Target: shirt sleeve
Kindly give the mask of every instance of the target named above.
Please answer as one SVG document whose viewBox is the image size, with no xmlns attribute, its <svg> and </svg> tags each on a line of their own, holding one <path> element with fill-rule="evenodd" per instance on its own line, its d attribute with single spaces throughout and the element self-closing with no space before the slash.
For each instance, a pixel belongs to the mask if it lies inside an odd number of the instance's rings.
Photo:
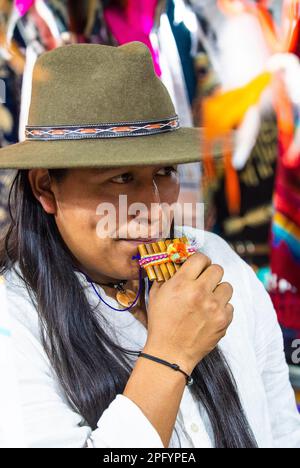
<svg viewBox="0 0 300 468">
<path fill-rule="evenodd" d="M 141 410 L 132 400 L 123 395 L 119 394 L 109 407 L 103 414 L 98 424 L 98 429 L 92 433 L 91 439 L 95 447 L 103 446 L 123 448 L 165 448 L 157 432 Z"/>
<path fill-rule="evenodd" d="M 300 416 L 297 410 L 295 395 L 289 380 L 289 370 L 285 358 L 283 337 L 272 302 L 262 283 L 257 278 L 254 272 L 249 266 L 245 265 L 246 271 L 248 278 L 248 297 L 252 299 L 252 306 L 255 314 L 254 335 L 255 350 L 259 369 L 261 373 L 267 398 L 272 428 L 272 432 L 275 448 L 300 448 Z"/>
<path fill-rule="evenodd" d="M 40 342 L 28 327 L 18 319 L 11 320 L 12 332 L 14 361 L 19 383 L 20 404 L 26 441 L 26 445 L 30 448 L 81 448 L 85 447 L 98 448 L 164 448 L 159 434 L 142 411 L 133 401 L 121 394 L 117 395 L 102 415 L 98 423 L 98 428 L 94 431 L 84 422 L 82 417 L 69 405 L 54 375 L 47 357 Z M 21 310 L 21 304 L 14 303 L 13 297 L 9 307 L 17 307 Z M 23 302 L 23 312 L 27 308 Z M 32 307 L 31 315 L 36 313 Z"/>
</svg>

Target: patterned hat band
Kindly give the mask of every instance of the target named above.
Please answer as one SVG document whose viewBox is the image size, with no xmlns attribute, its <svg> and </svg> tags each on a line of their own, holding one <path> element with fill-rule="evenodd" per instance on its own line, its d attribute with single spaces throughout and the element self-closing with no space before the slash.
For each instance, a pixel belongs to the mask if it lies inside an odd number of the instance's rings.
<svg viewBox="0 0 300 468">
<path fill-rule="evenodd" d="M 169 119 L 150 121 L 143 121 L 100 124 L 99 125 L 69 126 L 55 126 L 51 127 L 45 126 L 26 126 L 26 140 L 50 141 L 57 140 L 72 140 L 95 139 L 130 137 L 153 135 L 169 132 L 179 129 L 180 125 L 178 116 L 177 115 Z"/>
</svg>

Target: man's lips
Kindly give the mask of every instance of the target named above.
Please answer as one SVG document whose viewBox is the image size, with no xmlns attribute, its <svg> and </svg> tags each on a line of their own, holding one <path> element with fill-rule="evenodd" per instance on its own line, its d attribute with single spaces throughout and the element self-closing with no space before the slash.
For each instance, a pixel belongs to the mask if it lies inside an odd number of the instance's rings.
<svg viewBox="0 0 300 468">
<path fill-rule="evenodd" d="M 138 245 L 136 246 L 143 244 L 148 244 L 158 242 L 161 238 L 150 239 L 148 238 L 143 238 L 139 239 L 119 239 L 119 241 L 121 241 L 129 243 L 133 245 Z"/>
</svg>

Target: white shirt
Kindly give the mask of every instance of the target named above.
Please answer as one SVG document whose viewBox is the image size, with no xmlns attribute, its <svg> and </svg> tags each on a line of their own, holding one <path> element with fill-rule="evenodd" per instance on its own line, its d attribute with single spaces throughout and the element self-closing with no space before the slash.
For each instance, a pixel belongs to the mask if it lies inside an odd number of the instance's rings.
<svg viewBox="0 0 300 468">
<path fill-rule="evenodd" d="M 300 448 L 300 417 L 296 409 L 295 397 L 289 381 L 288 368 L 285 362 L 282 336 L 272 304 L 269 297 L 251 269 L 237 256 L 223 240 L 212 234 L 205 233 L 204 247 L 200 249 L 214 261 L 225 268 L 225 279 L 234 286 L 233 304 L 235 308 L 234 320 L 220 346 L 226 357 L 234 375 L 245 412 L 260 448 Z M 68 405 L 41 344 L 37 313 L 22 282 L 13 271 L 6 275 L 9 309 L 12 322 L 13 344 L 20 388 L 20 394 L 27 447 L 49 447 L 78 448 L 86 446 L 98 448 L 164 448 L 158 433 L 139 407 L 133 401 L 119 393 L 100 418 L 97 430 L 93 431 L 84 423 L 83 418 Z M 214 448 L 213 437 L 210 424 L 204 410 L 193 398 L 189 387 L 185 387 L 175 427 L 169 447 L 196 448 Z M 122 345 L 133 350 L 141 350 L 146 343 L 147 329 L 129 312 L 118 312 L 99 304 L 95 313 L 103 314 L 113 326 L 115 337 Z M 204 233 L 185 227 L 185 235 L 200 242 Z M 91 303 L 98 304 L 97 298 L 91 289 L 87 287 L 86 292 Z M 114 307 L 119 306 L 100 289 L 103 298 Z M 175 428 L 180 438 L 179 443 Z"/>
</svg>

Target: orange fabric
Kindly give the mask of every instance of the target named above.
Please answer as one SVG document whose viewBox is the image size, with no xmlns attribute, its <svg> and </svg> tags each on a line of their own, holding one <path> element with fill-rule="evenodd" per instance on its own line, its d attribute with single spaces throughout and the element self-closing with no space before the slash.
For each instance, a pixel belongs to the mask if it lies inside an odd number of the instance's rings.
<svg viewBox="0 0 300 468">
<path fill-rule="evenodd" d="M 289 52 L 292 53 L 299 55 L 300 45 L 300 17 L 297 21 L 297 24 L 292 35 L 291 40 L 289 46 Z"/>
<path fill-rule="evenodd" d="M 293 50 L 294 40 L 296 39 L 295 35 L 298 21 L 300 16 L 299 14 L 300 8 L 299 9 L 300 1 L 298 0 L 291 0 L 289 5 L 283 7 L 282 16 L 282 26 L 278 29 L 270 12 L 266 8 L 265 6 L 258 3 L 257 5 L 254 4 L 248 7 L 248 11 L 254 13 L 260 21 L 266 39 L 273 53 L 282 52 L 289 52 Z"/>
<path fill-rule="evenodd" d="M 206 130 L 206 135 L 210 138 L 220 137 L 226 135 L 231 130 L 240 125 L 246 113 L 250 107 L 257 104 L 263 91 L 271 84 L 273 74 L 266 72 L 253 79 L 250 83 L 243 87 L 223 93 L 218 93 L 203 100 L 203 124 Z"/>
</svg>

